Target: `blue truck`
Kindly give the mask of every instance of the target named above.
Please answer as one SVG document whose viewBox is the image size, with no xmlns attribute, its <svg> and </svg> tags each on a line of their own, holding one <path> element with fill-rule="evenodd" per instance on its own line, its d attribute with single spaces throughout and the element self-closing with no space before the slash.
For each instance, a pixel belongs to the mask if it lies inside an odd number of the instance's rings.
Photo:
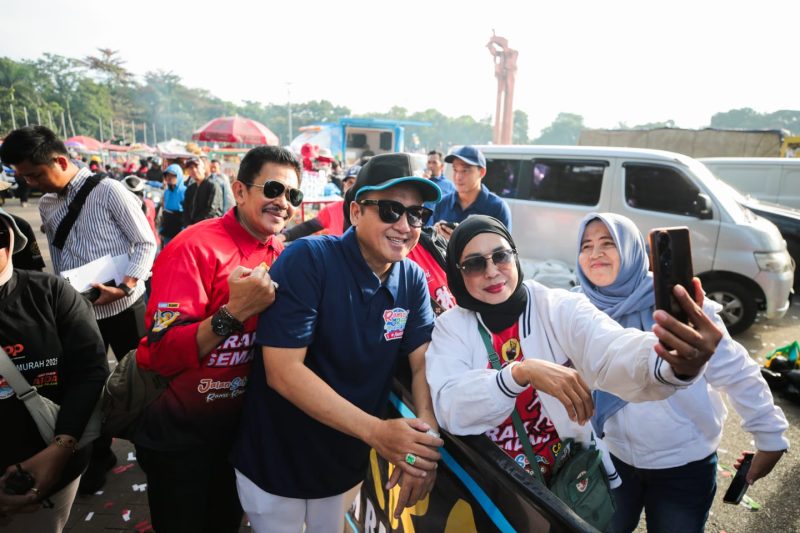
<svg viewBox="0 0 800 533">
<path fill-rule="evenodd" d="M 355 164 L 364 156 L 374 155 L 391 152 L 400 152 L 405 150 L 405 127 L 412 126 L 431 126 L 428 122 L 404 121 L 385 119 L 353 118 L 347 117 L 335 122 L 319 123 L 300 128 L 300 135 L 291 141 L 291 147 L 297 154 L 305 143 L 309 143 L 324 148 L 330 149 L 334 157 L 343 163 L 345 167 Z"/>
</svg>

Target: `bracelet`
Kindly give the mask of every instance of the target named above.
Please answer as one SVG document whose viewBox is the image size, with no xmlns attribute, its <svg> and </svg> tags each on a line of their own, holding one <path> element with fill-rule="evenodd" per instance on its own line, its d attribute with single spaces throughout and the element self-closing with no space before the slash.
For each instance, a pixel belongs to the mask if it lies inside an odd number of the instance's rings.
<svg viewBox="0 0 800 533">
<path fill-rule="evenodd" d="M 227 305 L 222 305 L 217 311 L 222 314 L 225 318 L 231 322 L 234 330 L 239 331 L 244 330 L 244 324 L 232 315 L 228 309 L 227 310 Z"/>
<path fill-rule="evenodd" d="M 58 447 L 71 450 L 74 454 L 76 451 L 77 441 L 74 439 L 67 440 L 66 438 L 60 436 L 56 436 L 53 441 Z"/>
</svg>

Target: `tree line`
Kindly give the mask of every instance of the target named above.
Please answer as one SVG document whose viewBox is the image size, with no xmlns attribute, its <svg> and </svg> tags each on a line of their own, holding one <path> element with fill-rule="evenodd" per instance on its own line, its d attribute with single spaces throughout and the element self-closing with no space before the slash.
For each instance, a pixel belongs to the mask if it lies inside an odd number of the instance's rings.
<svg viewBox="0 0 800 533">
<path fill-rule="evenodd" d="M 125 67 L 125 62 L 114 50 L 102 48 L 94 55 L 78 59 L 45 52 L 39 59 L 18 61 L 5 57 L 0 58 L 0 137 L 27 123 L 40 123 L 51 127 L 65 136 L 85 135 L 122 144 L 162 141 L 171 138 L 188 140 L 192 132 L 211 119 L 222 116 L 238 115 L 254 119 L 268 126 L 286 144 L 290 142 L 288 127 L 291 112 L 292 137 L 298 134 L 300 127 L 319 122 L 334 122 L 343 117 L 352 116 L 428 122 L 430 127 L 407 127 L 406 142 L 417 142 L 420 147 L 445 150 L 453 144 L 484 144 L 492 141 L 492 117 L 477 119 L 470 116 L 449 117 L 434 109 L 415 112 L 396 106 L 383 113 L 352 114 L 348 107 L 336 105 L 326 100 L 278 104 L 249 101 L 239 104 L 223 100 L 202 89 L 186 87 L 175 73 L 158 70 L 146 72 L 141 82 Z M 713 114 L 709 127 L 756 129 L 785 129 L 794 134 L 800 134 L 800 111 L 783 110 L 772 113 L 759 113 L 747 107 Z M 528 138 L 529 122 L 526 112 L 517 109 L 514 113 L 513 142 L 517 144 L 576 144 L 581 130 L 585 127 L 582 116 L 572 113 L 562 113 L 535 138 Z M 638 125 L 632 128 L 674 127 L 674 120 Z M 628 128 L 624 123 L 617 127 Z"/>
</svg>

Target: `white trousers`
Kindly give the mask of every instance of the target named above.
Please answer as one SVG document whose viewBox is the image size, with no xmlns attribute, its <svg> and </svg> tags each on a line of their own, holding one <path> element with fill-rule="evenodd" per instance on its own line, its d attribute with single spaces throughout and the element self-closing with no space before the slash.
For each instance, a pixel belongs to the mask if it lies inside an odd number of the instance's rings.
<svg viewBox="0 0 800 533">
<path fill-rule="evenodd" d="M 241 504 L 254 532 L 261 533 L 341 533 L 344 529 L 344 515 L 358 491 L 353 489 L 341 494 L 321 499 L 300 499 L 283 497 L 266 492 L 236 469 L 237 490 Z"/>
</svg>

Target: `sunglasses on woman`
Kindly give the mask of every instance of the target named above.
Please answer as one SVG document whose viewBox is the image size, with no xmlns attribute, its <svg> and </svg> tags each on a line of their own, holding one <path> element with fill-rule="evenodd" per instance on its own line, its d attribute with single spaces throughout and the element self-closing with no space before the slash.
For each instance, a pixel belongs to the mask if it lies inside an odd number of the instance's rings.
<svg viewBox="0 0 800 533">
<path fill-rule="evenodd" d="M 8 229 L 2 226 L 4 225 L 0 221 L 0 249 L 7 248 L 10 244 L 10 233 Z"/>
<path fill-rule="evenodd" d="M 265 197 L 269 199 L 275 199 L 284 193 L 289 203 L 295 207 L 297 207 L 303 202 L 303 193 L 300 189 L 288 187 L 284 183 L 277 181 L 272 180 L 266 181 L 263 185 L 259 185 L 252 183 L 248 183 L 248 185 L 261 188 Z"/>
<path fill-rule="evenodd" d="M 364 206 L 377 206 L 379 217 L 383 223 L 393 224 L 397 222 L 405 212 L 410 227 L 419 228 L 425 225 L 430 218 L 433 212 L 432 210 L 423 206 L 405 206 L 400 202 L 389 200 L 373 200 L 366 199 L 357 201 L 357 204 Z"/>
<path fill-rule="evenodd" d="M 487 255 L 470 257 L 457 265 L 464 275 L 471 276 L 483 275 L 487 268 L 489 258 L 493 262 L 495 266 L 499 268 L 507 265 L 511 263 L 518 252 L 513 248 L 511 249 L 499 250 Z"/>
</svg>

